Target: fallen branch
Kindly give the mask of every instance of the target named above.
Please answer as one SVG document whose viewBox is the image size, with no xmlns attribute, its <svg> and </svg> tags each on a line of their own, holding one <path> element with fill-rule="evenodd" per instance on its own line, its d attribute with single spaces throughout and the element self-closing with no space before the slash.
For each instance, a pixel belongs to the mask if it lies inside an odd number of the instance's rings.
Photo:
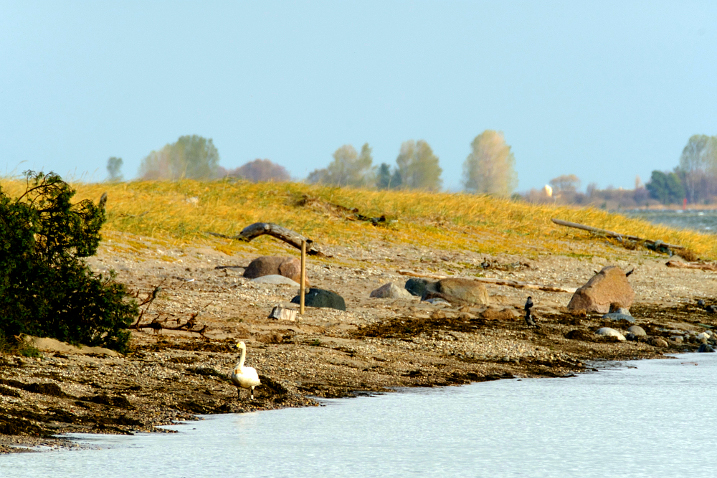
<svg viewBox="0 0 717 478">
<path fill-rule="evenodd" d="M 661 252 L 669 252 L 669 249 L 684 249 L 684 246 L 665 243 L 659 240 L 652 240 L 630 235 L 622 234 L 577 223 L 570 222 L 552 218 L 552 222 L 559 225 L 580 229 L 618 239 L 621 243 L 625 239 L 636 242 L 644 243 L 649 248 Z"/>
<path fill-rule="evenodd" d="M 669 260 L 666 264 L 666 266 L 671 267 L 688 269 L 692 269 L 712 271 L 717 271 L 717 264 L 711 263 L 688 263 L 676 260 Z"/>
<path fill-rule="evenodd" d="M 248 242 L 262 235 L 267 234 L 283 241 L 300 250 L 302 242 L 305 240 L 307 245 L 307 254 L 311 255 L 326 256 L 313 241 L 287 228 L 271 223 L 255 223 L 246 227 L 236 236 L 227 236 L 222 234 L 211 232 L 207 233 L 219 237 Z"/>
<path fill-rule="evenodd" d="M 403 270 L 399 270 L 398 273 L 402 275 L 416 277 L 430 278 L 439 280 L 449 278 L 455 278 L 472 280 L 480 282 L 523 289 L 531 289 L 549 292 L 574 293 L 577 288 L 565 288 L 554 286 L 527 283 L 510 280 L 492 278 L 478 277 L 468 277 L 446 276 L 441 275 L 417 273 L 412 271 Z"/>
</svg>

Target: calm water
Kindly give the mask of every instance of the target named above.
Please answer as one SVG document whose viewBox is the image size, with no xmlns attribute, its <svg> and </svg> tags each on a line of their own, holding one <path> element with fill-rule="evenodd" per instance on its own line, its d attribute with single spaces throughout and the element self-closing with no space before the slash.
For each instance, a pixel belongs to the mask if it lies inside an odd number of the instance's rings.
<svg viewBox="0 0 717 478">
<path fill-rule="evenodd" d="M 101 449 L 0 456 L 0 477 L 92 477 L 97 476 L 126 477 L 221 477 L 225 476 L 272 477 L 354 476 L 358 477 L 423 476 L 546 477 L 550 476 L 603 477 L 697 477 L 714 475 L 713 455 L 717 446 L 717 354 L 690 354 L 667 360 L 633 362 L 619 368 L 563 379 L 506 380 L 440 389 L 413 390 L 380 396 L 326 401 L 324 407 L 208 417 L 200 421 L 172 427 L 180 433 L 126 437 L 91 436 L 84 439 Z"/>
<path fill-rule="evenodd" d="M 693 210 L 679 211 L 627 211 L 623 213 L 628 216 L 640 218 L 654 223 L 661 224 L 680 229 L 690 229 L 702 232 L 717 234 L 717 210 L 707 210 L 703 211 Z"/>
</svg>

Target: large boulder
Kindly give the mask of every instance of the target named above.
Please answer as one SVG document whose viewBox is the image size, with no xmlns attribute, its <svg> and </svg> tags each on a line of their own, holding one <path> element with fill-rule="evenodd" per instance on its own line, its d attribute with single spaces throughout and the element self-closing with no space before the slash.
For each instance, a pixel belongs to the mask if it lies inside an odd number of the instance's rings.
<svg viewBox="0 0 717 478">
<path fill-rule="evenodd" d="M 389 282 L 374 290 L 370 293 L 370 297 L 375 298 L 386 298 L 411 299 L 413 296 L 408 290 L 397 285 L 392 282 Z"/>
<path fill-rule="evenodd" d="M 250 279 L 271 275 L 280 275 L 288 278 L 298 283 L 300 282 L 301 274 L 301 263 L 299 259 L 292 257 L 266 256 L 262 256 L 253 260 L 245 270 L 243 276 Z M 308 279 L 305 284 L 309 286 Z"/>
<path fill-rule="evenodd" d="M 568 310 L 575 311 L 582 310 L 604 314 L 609 313 L 612 304 L 614 311 L 616 307 L 629 308 L 633 302 L 635 294 L 627 279 L 625 272 L 617 266 L 608 266 L 603 269 L 575 292 L 568 306 Z"/>
<path fill-rule="evenodd" d="M 346 307 L 344 299 L 337 293 L 331 291 L 315 288 L 311 288 L 305 292 L 305 305 L 311 307 L 316 307 L 333 308 L 339 310 L 345 311 Z M 300 304 L 300 296 L 298 295 L 291 299 L 291 303 Z"/>
<path fill-rule="evenodd" d="M 447 278 L 434 283 L 428 283 L 426 290 L 423 296 L 424 300 L 435 298 L 443 299 L 453 304 L 489 305 L 489 297 L 485 285 L 481 282 L 469 279 L 451 278 Z"/>
</svg>

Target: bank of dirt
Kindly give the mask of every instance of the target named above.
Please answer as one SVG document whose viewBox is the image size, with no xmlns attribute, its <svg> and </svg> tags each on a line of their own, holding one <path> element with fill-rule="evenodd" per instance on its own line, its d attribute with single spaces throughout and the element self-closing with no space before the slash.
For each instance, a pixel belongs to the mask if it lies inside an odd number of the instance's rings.
<svg viewBox="0 0 717 478">
<path fill-rule="evenodd" d="M 292 286 L 257 284 L 242 277 L 243 269 L 256 255 L 248 246 L 246 254 L 226 255 L 208 247 L 168 247 L 145 238 L 127 235 L 104 242 L 90 264 L 97 272 L 113 269 L 141 301 L 159 286 L 162 290 L 143 316 L 142 325 L 159 321 L 165 328 L 142 327 L 132 332 L 131 352 L 124 356 L 44 351 L 40 358 L 0 355 L 0 451 L 18 451 L 17 445 L 72 446 L 51 436 L 69 432 L 127 433 L 162 430 L 155 427 L 201 415 L 317 405 L 316 397 L 349 397 L 358 393 L 391 391 L 395 388 L 447 386 L 514 377 L 566 377 L 593 370 L 600 361 L 661 357 L 665 354 L 697 350 L 695 335 L 717 324 L 717 317 L 696 306 L 697 298 L 711 303 L 717 290 L 716 272 L 666 268 L 666 256 L 648 252 L 617 249 L 614 258 L 490 256 L 467 251 L 449 252 L 422 247 L 390 245 L 329 248 L 330 257 L 309 259 L 308 276 L 313 286 L 333 290 L 346 298 L 347 311 L 309 308 L 295 323 L 266 318 L 274 305 L 287 305 L 298 289 Z M 399 270 L 445 275 L 490 277 L 577 288 L 606 264 L 636 270 L 629 278 L 637 297 L 631 313 L 653 340 L 618 342 L 596 336 L 595 330 L 606 325 L 623 331 L 631 324 L 606 321 L 597 315 L 577 316 L 568 313 L 569 294 L 488 285 L 491 302 L 489 308 L 434 305 L 414 299 L 370 299 L 369 292 L 388 282 L 406 283 Z M 227 377 L 237 360 L 236 340 L 247 342 L 247 365 L 257 368 L 262 382 L 251 401 L 245 389 L 240 395 Z M 527 328 L 521 314 L 527 295 L 532 295 L 539 327 Z M 296 255 L 295 250 L 277 244 L 276 255 Z"/>
</svg>

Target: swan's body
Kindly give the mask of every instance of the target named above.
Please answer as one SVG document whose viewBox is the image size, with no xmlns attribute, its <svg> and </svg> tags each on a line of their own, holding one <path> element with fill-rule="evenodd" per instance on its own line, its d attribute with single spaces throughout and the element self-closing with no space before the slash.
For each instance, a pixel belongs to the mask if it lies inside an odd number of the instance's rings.
<svg viewBox="0 0 717 478">
<path fill-rule="evenodd" d="M 238 388 L 238 393 L 241 397 L 241 388 L 246 388 L 251 390 L 251 398 L 253 401 L 253 389 L 261 383 L 256 370 L 251 367 L 244 367 L 244 363 L 246 354 L 246 346 L 244 342 L 237 342 L 237 347 L 241 350 L 241 354 L 239 360 L 231 374 L 231 380 Z"/>
</svg>

